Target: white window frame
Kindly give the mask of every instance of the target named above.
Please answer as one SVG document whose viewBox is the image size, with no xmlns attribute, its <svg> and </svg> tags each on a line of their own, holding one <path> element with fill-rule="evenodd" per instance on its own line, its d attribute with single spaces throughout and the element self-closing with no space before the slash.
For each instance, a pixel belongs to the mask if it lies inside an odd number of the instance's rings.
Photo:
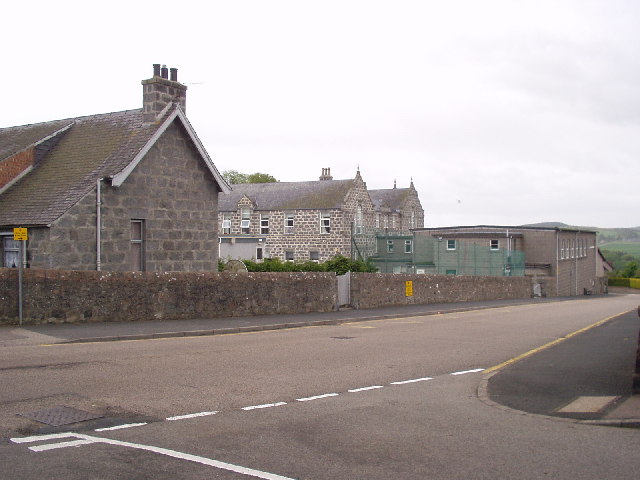
<svg viewBox="0 0 640 480">
<path fill-rule="evenodd" d="M 324 211 L 320 213 L 320 233 L 323 234 L 330 234 L 331 232 L 331 214 L 332 213 Z"/>
<path fill-rule="evenodd" d="M 490 242 L 490 250 L 493 251 L 498 251 L 500 247 L 500 241 L 497 239 L 491 239 Z"/>
<path fill-rule="evenodd" d="M 358 234 L 362 234 L 363 232 L 363 214 L 362 207 L 361 205 L 357 205 L 356 209 L 355 222 L 355 233 Z"/>
<path fill-rule="evenodd" d="M 284 218 L 284 233 L 286 234 L 290 234 L 294 233 L 295 223 L 295 213 L 290 212 L 286 212 Z"/>
<path fill-rule="evenodd" d="M 446 242 L 446 250 L 449 251 L 455 251 L 457 248 L 457 240 L 453 239 L 447 239 Z"/>
<path fill-rule="evenodd" d="M 229 214 L 223 214 L 222 227 L 221 225 L 222 234 L 227 235 L 231 233 L 231 215 Z"/>
<path fill-rule="evenodd" d="M 394 241 L 390 239 L 389 238 L 386 242 L 386 252 L 389 253 L 394 253 Z"/>
<path fill-rule="evenodd" d="M 404 253 L 407 254 L 413 253 L 413 243 L 411 239 L 407 239 L 406 241 L 405 239 Z"/>
<path fill-rule="evenodd" d="M 251 209 L 247 207 L 242 207 L 241 210 L 241 233 L 245 234 L 249 234 L 250 232 L 251 218 Z"/>
<path fill-rule="evenodd" d="M 145 221 L 142 219 L 131 219 L 130 226 L 130 256 L 129 265 L 132 271 L 146 271 L 145 258 Z M 139 225 L 139 236 L 134 239 L 134 225 Z M 134 261 L 134 254 L 138 258 Z"/>
<path fill-rule="evenodd" d="M 265 235 L 269 234 L 269 215 L 264 214 L 260 214 L 260 231 L 261 235 Z"/>
<path fill-rule="evenodd" d="M 13 233 L 6 235 L 2 235 L 1 240 L 2 238 L 3 259 L 2 266 L 9 268 L 18 268 L 20 265 L 20 241 L 13 240 Z M 14 259 L 12 263 L 9 258 Z M 7 255 L 10 253 L 12 255 Z"/>
</svg>

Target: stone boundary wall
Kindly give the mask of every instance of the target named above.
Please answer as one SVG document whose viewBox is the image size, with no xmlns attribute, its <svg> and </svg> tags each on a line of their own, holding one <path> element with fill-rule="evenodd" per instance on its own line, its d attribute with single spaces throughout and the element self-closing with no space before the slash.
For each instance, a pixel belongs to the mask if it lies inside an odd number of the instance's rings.
<svg viewBox="0 0 640 480">
<path fill-rule="evenodd" d="M 432 275 L 351 273 L 351 303 L 354 308 L 362 309 L 398 305 L 463 302 L 468 301 L 482 301 L 506 299 L 531 298 L 533 292 L 532 287 L 534 280 L 530 277 L 511 277 Z M 549 293 L 550 283 L 547 278 L 538 278 L 534 281 L 542 284 L 542 291 L 549 296 L 553 296 L 555 289 Z M 406 296 L 405 281 L 412 281 L 413 296 Z"/>
<path fill-rule="evenodd" d="M 286 314 L 333 311 L 338 298 L 335 273 L 213 273 L 179 272 L 169 273 L 41 270 L 24 269 L 23 274 L 23 324 L 125 321 L 227 317 L 266 314 Z M 18 306 L 18 271 L 14 269 L 0 268 L 0 324 L 17 324 L 19 319 Z"/>
<path fill-rule="evenodd" d="M 251 273 L 177 272 L 173 273 L 74 271 L 25 269 L 23 273 L 23 324 L 64 323 L 229 317 L 268 314 L 288 314 L 335 311 L 337 301 L 337 281 L 334 273 Z M 351 305 L 360 309 L 399 305 L 528 298 L 532 295 L 532 283 L 540 283 L 546 296 L 555 296 L 554 282 L 550 278 L 508 277 L 477 277 L 465 276 L 351 273 Z M 16 269 L 0 268 L 0 324 L 18 324 L 18 273 Z M 413 282 L 413 296 L 406 296 L 405 283 L 408 279 Z"/>
</svg>

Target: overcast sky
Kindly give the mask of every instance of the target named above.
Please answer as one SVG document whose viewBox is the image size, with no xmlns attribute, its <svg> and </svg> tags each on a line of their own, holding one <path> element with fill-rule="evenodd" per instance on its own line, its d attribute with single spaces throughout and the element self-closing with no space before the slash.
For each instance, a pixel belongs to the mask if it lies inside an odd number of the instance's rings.
<svg viewBox="0 0 640 480">
<path fill-rule="evenodd" d="M 412 178 L 426 213 L 425 227 L 477 224 L 512 225 L 556 220 L 572 225 L 607 227 L 640 227 L 640 54 L 640 0 L 580 0 L 266 1 L 113 1 L 96 3 L 40 0 L 4 4 L 0 42 L 2 46 L 0 127 L 142 107 L 142 79 L 151 78 L 153 62 L 178 68 L 178 80 L 187 85 L 187 115 L 218 169 L 268 173 L 283 181 L 316 180 L 327 166 L 335 179 L 353 178 L 358 168 L 370 189 L 408 186 Z"/>
</svg>

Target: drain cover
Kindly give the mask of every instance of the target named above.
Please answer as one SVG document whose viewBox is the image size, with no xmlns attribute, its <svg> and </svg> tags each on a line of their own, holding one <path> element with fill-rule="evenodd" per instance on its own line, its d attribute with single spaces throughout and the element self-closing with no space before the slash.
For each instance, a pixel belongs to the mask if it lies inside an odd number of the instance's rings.
<svg viewBox="0 0 640 480">
<path fill-rule="evenodd" d="M 335 337 L 331 337 L 332 339 L 347 340 L 353 339 L 356 337 L 346 336 L 337 336 Z"/>
<path fill-rule="evenodd" d="M 103 416 L 65 406 L 60 407 L 57 407 L 19 414 L 18 415 L 52 426 L 60 426 L 104 417 Z"/>
</svg>

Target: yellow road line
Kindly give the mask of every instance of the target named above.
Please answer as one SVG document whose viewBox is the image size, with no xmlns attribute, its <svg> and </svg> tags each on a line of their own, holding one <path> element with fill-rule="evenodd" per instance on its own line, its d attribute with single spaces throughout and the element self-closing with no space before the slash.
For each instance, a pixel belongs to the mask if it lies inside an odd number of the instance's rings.
<svg viewBox="0 0 640 480">
<path fill-rule="evenodd" d="M 483 373 L 490 373 L 517 362 L 534 354 L 544 350 L 571 338 L 603 324 L 615 318 L 631 312 L 633 311 L 633 309 L 628 311 L 622 312 L 606 318 L 589 325 L 555 340 L 517 356 L 500 364 L 485 369 Z"/>
</svg>

